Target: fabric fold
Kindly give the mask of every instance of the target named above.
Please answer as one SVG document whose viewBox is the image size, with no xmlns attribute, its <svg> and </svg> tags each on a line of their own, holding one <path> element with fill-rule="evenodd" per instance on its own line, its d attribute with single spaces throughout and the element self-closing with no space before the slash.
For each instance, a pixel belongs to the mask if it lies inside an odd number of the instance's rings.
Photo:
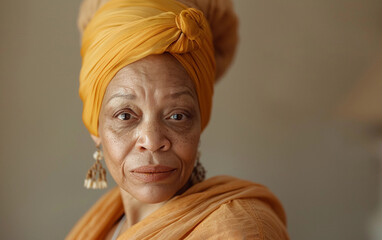
<svg viewBox="0 0 382 240">
<path fill-rule="evenodd" d="M 245 215 L 243 219 L 225 219 L 223 224 L 236 225 L 236 228 L 226 229 L 228 234 L 235 233 L 242 227 L 250 227 L 249 231 L 242 234 L 269 234 L 260 227 L 263 223 L 262 217 L 264 213 L 268 213 L 265 223 L 273 228 L 268 232 L 284 237 L 279 239 L 288 239 L 286 231 L 286 216 L 283 207 L 279 201 L 267 188 L 262 185 L 227 176 L 220 176 L 211 178 L 193 186 L 184 193 L 171 199 L 162 207 L 147 217 L 130 228 L 118 238 L 119 240 L 132 239 L 196 239 L 189 236 L 201 236 L 198 232 L 203 231 L 203 236 L 207 236 L 202 226 L 204 224 L 220 224 L 224 216 L 228 216 L 224 209 L 228 209 L 232 213 Z M 95 205 L 79 222 L 66 239 L 100 239 L 98 238 L 82 238 L 79 236 L 103 236 L 111 229 L 110 222 L 113 224 L 120 218 L 123 213 L 123 209 L 118 188 L 112 190 L 101 199 Z M 246 226 L 241 226 L 240 221 L 248 221 L 251 225 Z M 223 210 L 218 218 L 211 221 L 211 217 L 215 215 Z M 211 236 L 218 233 L 211 231 Z M 110 208 L 110 212 L 104 209 Z M 92 231 L 98 233 L 92 235 Z M 111 203 L 115 202 L 115 206 Z"/>
</svg>

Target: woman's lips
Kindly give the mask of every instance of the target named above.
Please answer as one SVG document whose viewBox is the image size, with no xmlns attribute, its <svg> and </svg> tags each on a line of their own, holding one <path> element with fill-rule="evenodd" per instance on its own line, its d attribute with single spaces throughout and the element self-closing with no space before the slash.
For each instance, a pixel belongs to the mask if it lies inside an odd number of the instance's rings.
<svg viewBox="0 0 382 240">
<path fill-rule="evenodd" d="M 176 168 L 169 167 L 160 165 L 152 166 L 148 165 L 150 166 L 143 166 L 135 169 L 131 171 L 131 174 L 136 178 L 141 181 L 148 183 L 152 182 L 156 182 L 164 180 L 169 177 L 175 172 Z"/>
</svg>

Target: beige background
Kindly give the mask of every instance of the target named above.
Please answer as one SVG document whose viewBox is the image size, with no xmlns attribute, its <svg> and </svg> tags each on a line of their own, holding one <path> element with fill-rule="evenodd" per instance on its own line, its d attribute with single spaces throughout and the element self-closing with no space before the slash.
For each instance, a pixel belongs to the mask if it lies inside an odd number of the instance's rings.
<svg viewBox="0 0 382 240">
<path fill-rule="evenodd" d="M 212 121 L 202 137 L 202 160 L 208 171 L 208 175 L 229 174 L 265 184 L 281 199 L 287 212 L 290 237 L 297 240 L 340 239 L 354 240 L 367 239 L 367 222 L 376 206 L 377 198 L 377 184 L 376 157 L 367 149 L 369 142 L 368 129 L 364 126 L 334 117 L 335 107 L 355 82 L 360 79 L 376 57 L 382 37 L 382 2 L 378 0 L 276 0 L 270 1 L 248 0 L 236 0 L 235 4 L 240 20 L 241 43 L 233 67 L 216 88 Z M 0 239 L 62 239 L 77 220 L 103 192 L 86 191 L 82 186 L 87 169 L 92 163 L 93 145 L 81 120 L 81 104 L 78 94 L 78 75 L 80 67 L 79 40 L 75 22 L 79 0 L 31 0 L 1 1 L 0 16 L 0 201 Z"/>
</svg>

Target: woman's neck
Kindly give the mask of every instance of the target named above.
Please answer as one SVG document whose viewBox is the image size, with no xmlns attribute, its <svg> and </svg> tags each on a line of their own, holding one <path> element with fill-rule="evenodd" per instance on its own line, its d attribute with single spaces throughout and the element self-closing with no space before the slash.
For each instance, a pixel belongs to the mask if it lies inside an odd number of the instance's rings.
<svg viewBox="0 0 382 240">
<path fill-rule="evenodd" d="M 120 188 L 121 195 L 125 213 L 126 217 L 126 220 L 121 230 L 121 232 L 123 232 L 135 224 L 139 222 L 165 204 L 167 202 L 155 203 L 157 204 L 144 203 L 138 200 L 133 197 L 127 192 L 124 190 Z"/>
<path fill-rule="evenodd" d="M 126 219 L 121 228 L 119 233 L 122 233 L 134 225 L 139 222 L 164 205 L 167 201 L 159 203 L 153 204 L 148 203 L 144 203 L 136 199 L 130 194 L 126 191 L 120 188 L 121 195 L 125 213 Z M 189 180 L 174 196 L 180 195 L 190 188 L 192 185 L 191 181 Z"/>
</svg>

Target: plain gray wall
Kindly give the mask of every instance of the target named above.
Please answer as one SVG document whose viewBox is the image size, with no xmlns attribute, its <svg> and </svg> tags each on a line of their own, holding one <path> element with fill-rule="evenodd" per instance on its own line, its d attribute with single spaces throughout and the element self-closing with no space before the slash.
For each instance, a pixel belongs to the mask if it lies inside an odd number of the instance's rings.
<svg viewBox="0 0 382 240">
<path fill-rule="evenodd" d="M 367 239 L 367 222 L 377 202 L 377 185 L 376 158 L 367 148 L 370 140 L 364 126 L 336 118 L 334 109 L 354 83 L 360 79 L 374 60 L 382 38 L 382 2 L 378 0 L 276 0 L 270 1 L 248 0 L 235 0 L 235 7 L 240 18 L 240 43 L 236 59 L 231 69 L 216 87 L 212 119 L 202 138 L 201 159 L 208 171 L 208 175 L 229 174 L 267 185 L 282 201 L 288 216 L 288 226 L 291 238 L 296 240 L 341 239 L 354 240 Z M 81 61 L 79 53 L 80 42 L 76 27 L 76 17 L 80 1 L 35 0 L 31 1 L 14 0 L 0 2 L 0 183 L 1 191 L 0 220 L 0 239 L 63 239 L 74 224 L 104 191 L 87 191 L 82 186 L 86 172 L 92 163 L 93 144 L 81 120 L 82 105 L 78 96 L 78 77 Z"/>
</svg>

